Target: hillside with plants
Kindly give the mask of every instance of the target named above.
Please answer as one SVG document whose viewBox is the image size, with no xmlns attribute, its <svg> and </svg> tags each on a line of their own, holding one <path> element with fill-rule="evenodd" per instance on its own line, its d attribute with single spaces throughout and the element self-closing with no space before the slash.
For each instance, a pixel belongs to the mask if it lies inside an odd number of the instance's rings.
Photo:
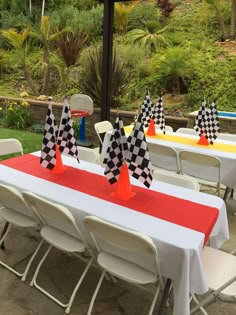
<svg viewBox="0 0 236 315">
<path fill-rule="evenodd" d="M 183 112 L 188 112 L 198 108 L 204 96 L 208 101 L 216 100 L 219 110 L 235 111 L 236 105 L 236 0 L 155 0 L 145 1 L 136 0 L 115 3 L 113 69 L 112 106 L 128 110 L 138 109 L 148 88 L 153 99 L 162 94 L 169 109 L 179 109 Z M 101 105 L 102 38 L 103 34 L 103 1 L 87 0 L 52 0 L 44 1 L 0 0 L 0 96 L 42 98 L 51 94 L 55 100 L 60 100 L 67 94 L 84 93 L 90 95 L 97 107 Z"/>
</svg>

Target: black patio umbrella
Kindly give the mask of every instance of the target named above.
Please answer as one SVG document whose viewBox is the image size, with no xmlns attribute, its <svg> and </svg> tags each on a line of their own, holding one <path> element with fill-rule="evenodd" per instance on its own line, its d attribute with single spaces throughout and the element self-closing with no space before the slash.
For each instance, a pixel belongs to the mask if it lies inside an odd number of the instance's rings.
<svg viewBox="0 0 236 315">
<path fill-rule="evenodd" d="M 112 76 L 112 59 L 113 37 L 114 13 L 114 2 L 128 2 L 128 0 L 99 0 L 104 3 L 104 18 L 103 41 L 103 54 L 102 77 L 102 95 L 101 116 L 101 120 L 110 120 L 110 107 L 112 95 L 111 96 Z"/>
</svg>

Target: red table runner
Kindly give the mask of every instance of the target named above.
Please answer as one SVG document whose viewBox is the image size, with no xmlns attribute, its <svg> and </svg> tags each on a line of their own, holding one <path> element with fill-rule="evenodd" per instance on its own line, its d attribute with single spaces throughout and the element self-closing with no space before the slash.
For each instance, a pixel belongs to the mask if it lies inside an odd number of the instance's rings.
<svg viewBox="0 0 236 315">
<path fill-rule="evenodd" d="M 217 208 L 207 206 L 193 202 L 148 189 L 132 185 L 132 191 L 136 193 L 136 195 L 127 201 L 120 200 L 110 195 L 114 190 L 115 185 L 110 185 L 105 176 L 98 175 L 93 173 L 68 166 L 65 166 L 65 172 L 61 174 L 57 174 L 42 167 L 39 163 L 39 158 L 33 155 L 28 154 L 0 162 L 1 164 L 23 172 L 60 185 L 82 192 L 107 201 L 159 218 L 200 232 L 205 233 L 205 242 L 207 241 L 217 219 L 219 211 Z"/>
</svg>

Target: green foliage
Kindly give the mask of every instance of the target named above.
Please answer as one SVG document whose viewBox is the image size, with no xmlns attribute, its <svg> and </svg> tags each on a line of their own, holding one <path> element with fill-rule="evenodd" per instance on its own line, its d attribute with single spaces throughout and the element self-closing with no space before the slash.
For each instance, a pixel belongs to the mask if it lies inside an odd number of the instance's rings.
<svg viewBox="0 0 236 315">
<path fill-rule="evenodd" d="M 82 10 L 80 11 L 72 6 L 68 5 L 53 12 L 52 19 L 52 24 L 58 27 L 59 30 L 69 28 L 75 32 L 79 31 L 81 32 L 85 32 L 90 39 L 93 39 L 102 36 L 103 32 L 103 6 L 101 5 L 94 7 L 90 10 Z"/>
<path fill-rule="evenodd" d="M 91 50 L 85 58 L 83 75 L 80 81 L 76 85 L 82 93 L 89 95 L 93 100 L 96 106 L 101 106 L 102 101 L 101 97 L 102 91 L 102 48 L 98 47 L 94 50 Z M 111 95 L 113 96 L 111 106 L 115 107 L 119 105 L 116 101 L 117 97 L 123 94 L 128 84 L 127 74 L 120 59 L 115 50 L 113 54 L 112 69 L 112 88 Z"/>
<path fill-rule="evenodd" d="M 24 129 L 27 127 L 29 127 L 32 121 L 30 111 L 29 113 L 28 106 L 29 106 L 28 102 L 24 101 L 19 102 L 15 101 L 6 101 L 4 102 L 5 108 L 3 111 L 3 122 L 5 126 L 12 128 L 20 129 Z"/>
<path fill-rule="evenodd" d="M 30 126 L 29 131 L 42 134 L 44 133 L 45 126 L 40 124 L 32 124 L 34 125 Z"/>
</svg>

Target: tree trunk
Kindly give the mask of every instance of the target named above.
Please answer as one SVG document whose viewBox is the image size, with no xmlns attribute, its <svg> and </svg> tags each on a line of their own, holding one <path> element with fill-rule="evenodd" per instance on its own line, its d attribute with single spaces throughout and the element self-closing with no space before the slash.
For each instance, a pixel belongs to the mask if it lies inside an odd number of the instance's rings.
<svg viewBox="0 0 236 315">
<path fill-rule="evenodd" d="M 24 64 L 24 75 L 28 85 L 31 89 L 34 94 L 35 95 L 39 95 L 39 93 L 33 82 L 30 70 L 28 65 L 26 64 Z"/>
<path fill-rule="evenodd" d="M 231 13 L 231 23 L 230 38 L 231 40 L 235 40 L 236 30 L 236 0 L 232 0 Z"/>
<path fill-rule="evenodd" d="M 216 9 L 216 13 L 218 20 L 222 33 L 222 34 L 224 40 L 228 39 L 229 35 L 228 37 L 228 34 L 224 20 L 220 10 L 217 6 Z"/>
<path fill-rule="evenodd" d="M 41 93 L 42 95 L 46 95 L 47 93 L 47 91 L 49 79 L 50 74 L 49 69 L 49 51 L 48 47 L 45 47 L 44 53 L 43 56 L 43 79 Z"/>
</svg>

